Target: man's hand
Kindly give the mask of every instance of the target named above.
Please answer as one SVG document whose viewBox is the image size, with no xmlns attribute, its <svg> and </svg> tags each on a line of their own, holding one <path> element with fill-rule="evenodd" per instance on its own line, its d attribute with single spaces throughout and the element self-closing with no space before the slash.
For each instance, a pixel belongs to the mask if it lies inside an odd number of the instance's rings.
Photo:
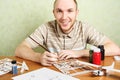
<svg viewBox="0 0 120 80">
<path fill-rule="evenodd" d="M 45 66 L 50 66 L 58 61 L 58 55 L 56 53 L 52 53 L 45 51 L 42 55 L 41 53 L 40 60 L 41 64 Z"/>
<path fill-rule="evenodd" d="M 80 52 L 79 51 L 71 50 L 62 50 L 59 54 L 59 60 L 62 60 L 72 58 L 76 58 L 80 57 L 79 54 L 80 56 Z"/>
</svg>

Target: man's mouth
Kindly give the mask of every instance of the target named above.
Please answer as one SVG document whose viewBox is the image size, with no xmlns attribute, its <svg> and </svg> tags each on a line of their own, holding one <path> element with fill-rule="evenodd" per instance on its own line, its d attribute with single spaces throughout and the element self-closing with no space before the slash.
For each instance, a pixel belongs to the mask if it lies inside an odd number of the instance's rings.
<svg viewBox="0 0 120 80">
<path fill-rule="evenodd" d="M 61 23 L 63 27 L 64 26 L 68 26 L 69 22 L 67 21 L 68 22 L 63 22 Z"/>
</svg>

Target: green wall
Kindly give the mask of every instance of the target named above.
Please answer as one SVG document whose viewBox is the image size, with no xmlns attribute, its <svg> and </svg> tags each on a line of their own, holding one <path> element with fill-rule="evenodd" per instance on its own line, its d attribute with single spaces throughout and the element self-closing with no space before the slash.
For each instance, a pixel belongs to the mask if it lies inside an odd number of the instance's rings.
<svg viewBox="0 0 120 80">
<path fill-rule="evenodd" d="M 0 0 L 0 55 L 2 56 L 7 55 L 9 56 L 14 55 L 14 52 L 17 45 L 21 43 L 21 41 L 25 39 L 28 35 L 32 33 L 38 26 L 47 21 L 55 19 L 54 18 L 52 12 L 53 7 L 52 5 L 54 0 Z M 119 45 L 120 45 L 120 39 L 119 35 L 120 27 L 120 9 L 119 11 L 120 5 L 120 0 L 78 0 L 79 10 L 79 15 L 77 19 L 80 20 L 86 21 L 95 27 L 97 30 L 102 32 L 109 37 Z"/>
</svg>

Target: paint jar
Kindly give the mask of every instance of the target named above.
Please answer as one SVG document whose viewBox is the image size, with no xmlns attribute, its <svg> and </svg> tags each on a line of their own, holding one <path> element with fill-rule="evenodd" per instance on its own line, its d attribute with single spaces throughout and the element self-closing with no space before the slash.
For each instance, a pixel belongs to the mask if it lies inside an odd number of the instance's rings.
<svg viewBox="0 0 120 80">
<path fill-rule="evenodd" d="M 93 50 L 89 50 L 89 62 L 92 63 L 93 61 Z"/>
<path fill-rule="evenodd" d="M 13 60 L 11 61 L 12 65 L 12 74 L 15 75 L 18 73 L 17 67 L 16 60 Z"/>
<path fill-rule="evenodd" d="M 100 65 L 101 65 L 101 53 L 99 48 L 95 48 L 93 54 L 93 64 Z"/>
<path fill-rule="evenodd" d="M 105 56 L 105 52 L 104 45 L 99 45 L 98 48 L 100 49 L 101 55 L 101 60 L 104 60 Z"/>
</svg>

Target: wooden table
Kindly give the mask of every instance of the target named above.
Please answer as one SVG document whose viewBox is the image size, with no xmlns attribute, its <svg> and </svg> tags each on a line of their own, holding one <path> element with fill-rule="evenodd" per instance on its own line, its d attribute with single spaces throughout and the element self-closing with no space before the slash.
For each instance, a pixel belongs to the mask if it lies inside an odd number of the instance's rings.
<svg viewBox="0 0 120 80">
<path fill-rule="evenodd" d="M 103 76 L 93 76 L 89 74 L 86 74 L 82 75 L 84 74 L 75 76 L 73 76 L 80 79 L 81 80 L 120 80 L 120 73 L 115 72 L 111 72 L 109 75 Z M 43 66 L 38 63 L 37 63 L 27 60 L 21 58 L 15 57 L 11 56 L 13 57 L 1 56 L 0 55 L 0 59 L 6 58 L 15 59 L 20 62 L 21 62 L 25 61 L 29 68 L 29 71 L 25 71 L 24 73 L 25 73 L 41 68 L 45 66 Z M 115 67 L 113 68 L 118 69 L 120 70 L 120 61 L 116 61 L 114 59 L 113 57 L 105 57 L 105 59 L 106 60 L 102 61 L 102 65 L 104 66 L 108 66 L 112 64 L 113 61 L 115 61 L 115 66 Z M 14 76 L 10 73 L 6 73 L 8 74 L 5 74 L 1 76 L 0 75 L 0 80 L 13 80 L 11 78 Z M 88 58 L 80 58 L 80 60 L 87 62 L 88 62 Z M 46 67 L 57 71 L 59 71 L 53 66 L 49 66 L 51 67 Z M 20 72 L 17 74 L 20 75 Z"/>
</svg>

